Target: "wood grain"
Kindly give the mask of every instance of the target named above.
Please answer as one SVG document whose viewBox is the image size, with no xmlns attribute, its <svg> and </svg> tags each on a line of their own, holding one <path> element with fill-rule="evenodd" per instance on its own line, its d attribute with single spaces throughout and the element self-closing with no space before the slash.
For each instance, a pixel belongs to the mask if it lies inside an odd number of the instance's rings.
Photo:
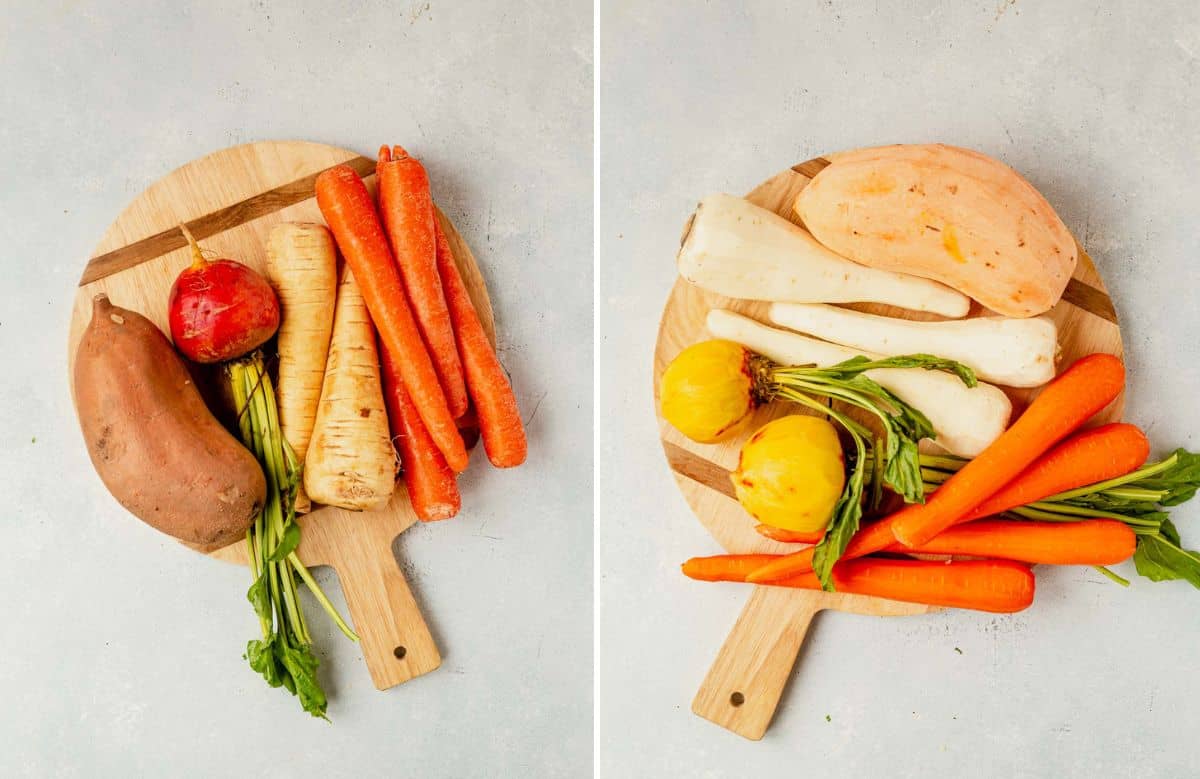
<svg viewBox="0 0 1200 779">
<path fill-rule="evenodd" d="M 703 682 L 692 704 L 693 712 L 749 739 L 761 739 L 774 714 L 812 618 L 825 609 L 880 616 L 897 616 L 932 612 L 930 607 L 861 596 L 756 586 Z M 654 365 L 654 396 L 664 454 L 682 492 L 697 517 L 723 549 L 732 553 L 780 553 L 794 548 L 766 539 L 754 530 L 755 523 L 735 501 L 728 479 L 744 440 L 763 424 L 784 414 L 805 413 L 801 408 L 776 402 L 760 408 L 742 434 L 729 441 L 708 445 L 691 442 L 662 419 L 658 401 L 662 371 L 683 348 L 708 337 L 704 318 L 712 308 L 728 308 L 765 322 L 766 303 L 725 298 L 677 280 L 668 297 L 659 328 Z M 1060 367 L 1088 353 L 1103 351 L 1119 355 L 1124 353 L 1116 315 L 1101 277 L 1081 246 L 1078 267 L 1062 301 L 1049 313 L 1059 327 Z M 746 195 L 749 200 L 800 225 L 791 208 L 794 199 L 812 177 L 830 163 L 823 157 L 790 167 L 767 180 Z M 940 318 L 887 306 L 855 304 L 852 308 L 882 315 L 928 320 Z M 1005 388 L 1018 415 L 1038 391 Z M 1121 418 L 1123 395 L 1096 417 L 1094 424 Z M 988 313 L 976 304 L 969 317 Z"/>
<path fill-rule="evenodd" d="M 223 150 L 182 166 L 150 186 L 129 204 L 104 234 L 85 269 L 75 298 L 68 345 L 69 376 L 73 376 L 75 350 L 89 319 L 93 296 L 105 291 L 115 304 L 141 312 L 165 332 L 168 294 L 175 277 L 191 260 L 177 225 L 184 221 L 206 248 L 264 271 L 266 236 L 275 224 L 285 221 L 323 221 L 312 188 L 318 173 L 337 164 L 348 163 L 374 188 L 374 162 L 348 150 L 315 143 L 290 141 L 252 143 Z M 438 668 L 442 658 L 392 552 L 392 541 L 417 520 L 404 489 L 399 486 L 388 506 L 380 511 L 359 513 L 324 507 L 300 519 L 304 537 L 298 553 L 305 565 L 328 565 L 337 571 L 355 628 L 361 638 L 363 655 L 377 689 L 385 689 Z M 492 310 L 483 279 L 468 247 L 444 214 L 436 214 L 449 239 L 462 275 L 488 335 L 494 341 Z M 246 564 L 242 543 L 211 552 L 217 559 Z M 230 593 L 230 608 L 248 608 L 241 593 Z"/>
</svg>

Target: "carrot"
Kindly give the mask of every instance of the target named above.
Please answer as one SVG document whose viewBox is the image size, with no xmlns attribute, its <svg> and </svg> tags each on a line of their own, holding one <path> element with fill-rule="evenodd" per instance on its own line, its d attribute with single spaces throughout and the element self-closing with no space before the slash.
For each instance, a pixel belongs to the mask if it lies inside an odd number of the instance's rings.
<svg viewBox="0 0 1200 779">
<path fill-rule="evenodd" d="M 909 547 L 923 544 L 985 501 L 1048 449 L 1114 400 L 1123 389 L 1124 367 L 1120 359 L 1112 355 L 1097 353 L 1080 359 L 1044 388 L 1017 421 L 976 458 L 970 461 L 935 491 L 924 504 L 910 504 L 893 516 L 892 531 L 898 541 Z"/>
<path fill-rule="evenodd" d="M 406 299 L 399 272 L 377 216 L 370 194 L 356 172 L 348 166 L 340 165 L 318 174 L 315 185 L 318 204 L 348 265 L 353 271 L 379 335 L 397 361 L 405 386 L 427 429 L 451 468 L 457 472 L 466 470 L 468 455 L 449 409 L 434 368 Z"/>
<path fill-rule="evenodd" d="M 468 390 L 477 414 L 480 431 L 488 458 L 497 467 L 514 467 L 525 461 L 527 450 L 526 435 L 511 386 L 482 326 L 456 264 L 447 237 L 435 221 L 437 241 L 437 264 L 467 381 Z"/>
<path fill-rule="evenodd" d="M 266 245 L 266 275 L 279 299 L 282 315 L 277 338 L 279 361 L 276 388 L 281 431 L 300 463 L 304 463 L 315 420 L 325 371 L 333 324 L 338 277 L 336 252 L 331 234 L 322 224 L 288 222 L 276 225 L 269 234 Z M 296 496 L 296 512 L 303 513 L 310 509 L 311 504 L 300 483 Z"/>
<path fill-rule="evenodd" d="M 385 400 L 390 422 L 392 438 L 399 453 L 404 483 L 413 509 L 419 519 L 426 522 L 447 519 L 456 515 L 461 507 L 461 499 L 455 476 L 426 429 L 404 386 L 398 367 L 385 345 L 380 341 L 379 348 Z"/>
<path fill-rule="evenodd" d="M 1005 486 L 959 520 L 964 522 L 983 517 L 996 515 L 1015 507 L 1022 506 L 1062 492 L 1126 475 L 1145 464 L 1150 452 L 1149 440 L 1136 426 L 1125 423 L 1111 423 L 1081 432 L 1072 436 L 1036 460 Z"/>
<path fill-rule="evenodd" d="M 399 146 L 389 149 L 384 145 L 380 150 L 376 169 L 381 217 L 413 312 L 437 374 L 452 416 L 458 418 L 467 410 L 468 401 L 465 380 L 436 263 L 435 217 L 428 176 L 422 164 Z"/>
<path fill-rule="evenodd" d="M 705 557 L 697 557 L 689 559 L 681 567 L 684 574 L 690 578 L 705 581 L 728 581 L 743 582 L 747 574 L 779 556 L 764 554 L 728 554 Z"/>
<path fill-rule="evenodd" d="M 343 265 L 338 291 L 330 349 L 312 436 L 303 471 L 303 481 L 307 493 L 314 501 L 353 510 L 369 510 L 385 505 L 394 491 L 396 460 L 390 438 L 375 346 L 375 335 L 364 301 L 349 267 Z"/>
<path fill-rule="evenodd" d="M 824 535 L 824 530 L 809 532 L 784 529 L 761 523 L 755 526 L 756 532 L 769 539 L 785 543 L 808 544 L 817 544 Z"/>
<path fill-rule="evenodd" d="M 1128 559 L 1135 551 L 1136 535 L 1128 525 L 1117 520 L 1093 519 L 1063 524 L 1004 520 L 982 520 L 947 529 L 926 543 L 911 549 L 896 544 L 888 551 L 973 556 L 1036 563 L 1068 565 L 1112 565 Z"/>
<path fill-rule="evenodd" d="M 952 523 L 957 524 L 992 515 L 1066 491 L 1125 475 L 1143 464 L 1149 453 L 1149 444 L 1142 432 L 1132 425 L 1115 423 L 1080 432 L 1059 444 L 1033 462 L 999 491 L 972 511 Z M 862 528 L 852 539 L 841 559 L 852 559 L 884 550 L 896 543 L 892 524 L 902 511 Z M 748 576 L 747 582 L 766 583 L 811 570 L 813 550 L 807 549 L 780 558 Z"/>
<path fill-rule="evenodd" d="M 837 563 L 833 569 L 833 581 L 838 592 L 873 596 L 908 602 L 1002 613 L 1021 611 L 1032 603 L 1036 583 L 1032 572 L 1025 564 L 1006 560 L 936 561 L 880 559 L 870 558 Z M 773 584 L 779 586 L 820 590 L 821 584 L 816 575 L 810 571 Z"/>
</svg>

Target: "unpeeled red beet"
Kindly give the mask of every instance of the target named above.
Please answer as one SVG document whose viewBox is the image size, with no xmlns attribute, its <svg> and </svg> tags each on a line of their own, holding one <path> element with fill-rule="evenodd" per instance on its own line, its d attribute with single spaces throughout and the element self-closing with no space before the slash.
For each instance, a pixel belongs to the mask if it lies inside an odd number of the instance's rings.
<svg viewBox="0 0 1200 779">
<path fill-rule="evenodd" d="M 276 294 L 264 277 L 245 265 L 230 259 L 207 260 L 185 226 L 180 226 L 192 247 L 193 263 L 179 274 L 171 289 L 168 315 L 171 334 L 176 348 L 193 361 L 203 363 L 223 362 L 246 354 L 269 340 L 279 327 L 280 311 Z"/>
</svg>

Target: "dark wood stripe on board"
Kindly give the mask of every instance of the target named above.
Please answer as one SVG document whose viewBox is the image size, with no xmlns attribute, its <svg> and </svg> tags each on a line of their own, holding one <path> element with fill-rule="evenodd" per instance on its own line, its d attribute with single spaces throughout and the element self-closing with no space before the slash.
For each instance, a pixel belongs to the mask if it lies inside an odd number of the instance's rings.
<svg viewBox="0 0 1200 779">
<path fill-rule="evenodd" d="M 674 472 L 731 498 L 737 499 L 730 478 L 730 472 L 722 467 L 691 452 L 671 442 L 663 441 L 663 446 L 670 467 Z"/>
<path fill-rule="evenodd" d="M 831 163 L 827 160 L 823 158 L 816 158 L 796 165 L 791 168 L 794 172 L 796 172 L 809 178 L 812 178 Z"/>
<path fill-rule="evenodd" d="M 1118 324 L 1117 314 L 1110 298 L 1106 293 L 1079 280 L 1072 278 L 1069 282 L 1062 296 L 1062 300 L 1070 303 L 1085 311 L 1108 321 L 1114 324 Z"/>
<path fill-rule="evenodd" d="M 197 240 L 202 240 L 313 197 L 316 178 L 322 171 L 311 174 L 187 222 L 187 226 Z M 186 240 L 176 226 L 90 259 L 78 286 L 83 286 L 131 268 L 186 246 Z M 374 173 L 377 161 L 359 156 L 342 163 L 348 165 L 364 178 Z"/>
</svg>

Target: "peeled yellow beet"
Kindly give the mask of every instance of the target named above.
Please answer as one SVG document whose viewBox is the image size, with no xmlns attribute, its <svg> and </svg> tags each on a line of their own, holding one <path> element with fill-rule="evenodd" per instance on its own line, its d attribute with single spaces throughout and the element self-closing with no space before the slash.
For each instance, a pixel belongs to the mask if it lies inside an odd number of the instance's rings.
<svg viewBox="0 0 1200 779">
<path fill-rule="evenodd" d="M 1077 265 L 1077 248 L 1073 237 L 1045 198 L 1012 168 L 985 155 L 955 146 L 937 145 L 899 145 L 862 149 L 829 156 L 831 164 L 815 176 L 796 198 L 793 209 L 816 240 L 842 256 L 865 265 L 937 280 L 975 299 L 993 311 L 1012 317 L 1029 317 L 1045 312 L 1059 300 Z"/>
<path fill-rule="evenodd" d="M 845 468 L 841 445 L 835 428 L 829 421 L 815 416 L 791 415 L 772 421 L 755 432 L 742 448 L 737 469 L 731 475 L 737 498 L 749 514 L 762 523 L 786 530 L 809 532 L 821 531 L 828 523 L 845 485 Z"/>
</svg>

